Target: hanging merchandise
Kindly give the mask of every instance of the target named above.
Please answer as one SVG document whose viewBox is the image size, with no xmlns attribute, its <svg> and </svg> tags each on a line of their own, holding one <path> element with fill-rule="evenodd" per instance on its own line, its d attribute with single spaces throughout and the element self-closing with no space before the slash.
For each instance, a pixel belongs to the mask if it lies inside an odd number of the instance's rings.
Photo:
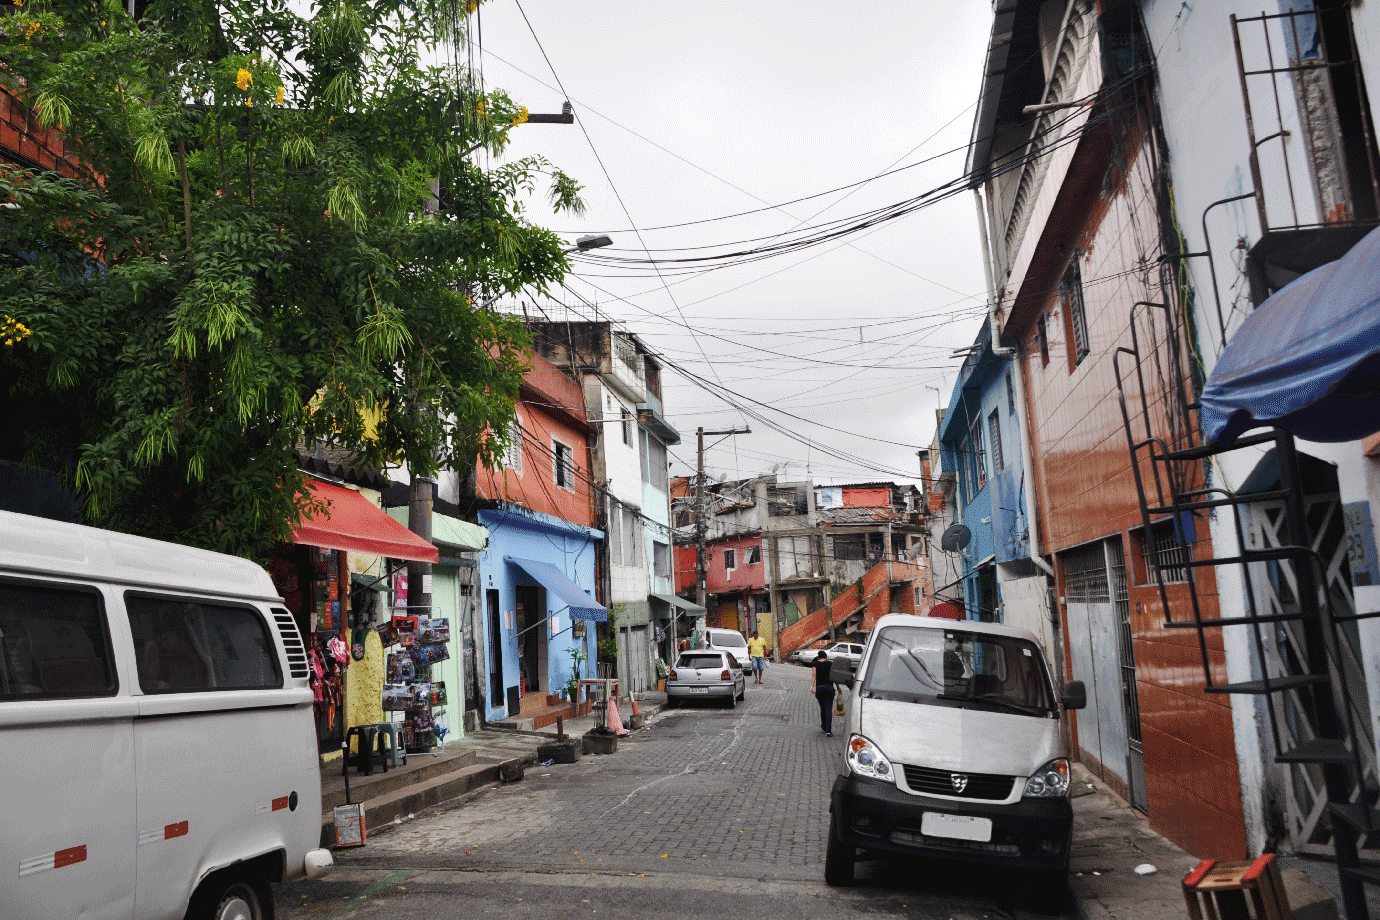
<svg viewBox="0 0 1380 920">
<path fill-rule="evenodd" d="M 448 730 L 437 718 L 445 701 L 445 682 L 431 680 L 431 666 L 450 657 L 442 636 L 449 639 L 449 622 L 443 618 L 395 616 L 389 626 L 379 628 L 380 638 L 389 649 L 387 657 L 387 684 L 383 691 L 382 706 L 388 713 L 402 713 L 402 743 L 412 752 L 427 752 L 435 744 L 443 742 Z"/>
<path fill-rule="evenodd" d="M 327 648 L 332 657 L 342 666 L 347 665 L 350 656 L 348 647 L 344 641 L 337 635 L 331 637 L 327 642 Z"/>
</svg>

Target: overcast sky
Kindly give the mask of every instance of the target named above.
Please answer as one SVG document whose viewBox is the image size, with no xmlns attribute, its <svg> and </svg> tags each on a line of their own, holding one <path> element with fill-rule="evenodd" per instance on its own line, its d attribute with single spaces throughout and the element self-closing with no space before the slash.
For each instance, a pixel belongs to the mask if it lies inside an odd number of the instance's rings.
<svg viewBox="0 0 1380 920">
<path fill-rule="evenodd" d="M 961 177 L 992 15 L 987 0 L 827 3 L 814 0 L 672 3 L 659 0 L 489 0 L 480 7 L 470 51 L 488 88 L 502 88 L 533 112 L 556 112 L 569 99 L 577 125 L 529 125 L 513 130 L 509 158 L 540 154 L 583 183 L 585 216 L 551 215 L 536 199 L 529 216 L 568 238 L 607 232 L 615 243 L 596 258 L 577 258 L 562 299 L 575 313 L 620 321 L 665 360 L 664 409 L 683 440 L 671 449 L 673 476 L 694 471 L 696 431 L 750 427 L 751 434 L 706 440 L 706 470 L 716 477 L 741 478 L 769 472 L 823 483 L 919 479 L 916 450 L 931 444 L 937 405 L 946 401 L 959 363 L 952 350 L 971 344 L 981 325 L 986 296 L 973 194 L 965 191 L 921 209 L 915 200 Z M 770 244 L 782 252 L 740 255 Z"/>
</svg>

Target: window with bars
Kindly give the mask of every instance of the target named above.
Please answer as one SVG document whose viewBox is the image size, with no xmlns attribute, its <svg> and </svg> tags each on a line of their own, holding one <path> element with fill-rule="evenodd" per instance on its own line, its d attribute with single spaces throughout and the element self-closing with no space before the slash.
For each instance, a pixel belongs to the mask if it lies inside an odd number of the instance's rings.
<svg viewBox="0 0 1380 920">
<path fill-rule="evenodd" d="M 858 560 L 865 560 L 867 556 L 867 547 L 866 534 L 845 534 L 832 536 L 832 548 L 834 559 L 839 561 Z"/>
<path fill-rule="evenodd" d="M 1060 298 L 1069 324 L 1069 334 L 1072 347 L 1071 366 L 1075 367 L 1089 354 L 1090 348 L 1081 277 L 1080 260 L 1082 254 L 1076 251 L 1059 285 Z"/>
<path fill-rule="evenodd" d="M 987 477 L 984 455 L 982 429 L 982 419 L 980 415 L 971 422 L 967 440 L 965 462 L 968 468 L 969 489 L 967 497 L 970 501 L 986 483 Z"/>
<path fill-rule="evenodd" d="M 1006 394 L 1007 400 L 1008 414 L 1015 414 L 1016 408 L 1013 379 L 1012 374 L 1008 371 L 1005 376 Z"/>
<path fill-rule="evenodd" d="M 723 552 L 724 566 L 726 571 L 733 571 L 737 566 L 735 549 L 725 549 Z"/>
<path fill-rule="evenodd" d="M 1047 321 L 1047 315 L 1042 313 L 1037 320 L 1036 329 L 1036 338 L 1041 358 L 1042 366 L 1047 366 L 1049 362 L 1049 347 Z"/>
<path fill-rule="evenodd" d="M 1189 567 L 1185 564 L 1190 557 L 1190 549 L 1180 538 L 1174 526 L 1173 520 L 1164 520 L 1152 524 L 1149 532 L 1139 529 L 1133 533 L 1133 549 L 1140 557 L 1140 564 L 1136 571 L 1138 582 L 1145 584 L 1155 584 L 1155 566 L 1159 567 L 1160 576 L 1164 583 L 1186 583 L 1189 579 Z"/>
<path fill-rule="evenodd" d="M 1071 550 L 1061 556 L 1064 574 L 1066 600 L 1071 603 L 1106 603 L 1112 601 L 1104 544 L 1099 541 Z"/>
<path fill-rule="evenodd" d="M 653 541 L 653 574 L 659 577 L 667 578 L 671 576 L 670 565 L 670 549 L 667 543 Z"/>
<path fill-rule="evenodd" d="M 633 443 L 633 435 L 634 427 L 632 413 L 625 407 L 620 407 L 621 417 L 622 434 L 623 444 L 631 446 Z"/>
<path fill-rule="evenodd" d="M 992 470 L 994 474 L 1001 472 L 1004 467 L 1003 445 L 1001 437 L 999 411 L 994 409 L 989 416 L 989 437 L 992 460 Z"/>
</svg>

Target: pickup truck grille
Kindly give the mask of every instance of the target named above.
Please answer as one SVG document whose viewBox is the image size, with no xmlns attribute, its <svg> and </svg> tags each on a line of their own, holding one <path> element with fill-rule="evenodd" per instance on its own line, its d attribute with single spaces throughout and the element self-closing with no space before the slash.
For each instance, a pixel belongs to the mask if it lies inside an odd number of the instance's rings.
<svg viewBox="0 0 1380 920">
<path fill-rule="evenodd" d="M 957 775 L 966 776 L 967 781 L 962 791 L 957 790 L 952 779 L 955 772 L 911 765 L 902 765 L 907 783 L 913 791 L 928 794 L 965 798 L 999 801 L 1008 798 L 1016 778 L 1010 775 L 971 773 Z"/>
</svg>

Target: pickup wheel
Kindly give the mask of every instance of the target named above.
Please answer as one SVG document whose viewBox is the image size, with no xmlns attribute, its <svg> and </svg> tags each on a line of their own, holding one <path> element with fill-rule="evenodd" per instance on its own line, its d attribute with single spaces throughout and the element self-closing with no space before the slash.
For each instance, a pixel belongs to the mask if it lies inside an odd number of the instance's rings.
<svg viewBox="0 0 1380 920">
<path fill-rule="evenodd" d="M 851 886 L 855 880 L 856 849 L 852 846 L 844 843 L 838 838 L 836 818 L 831 815 L 830 826 L 828 831 L 825 864 L 825 880 L 827 884 L 837 887 Z"/>
<path fill-rule="evenodd" d="M 268 883 L 260 873 L 247 871 L 217 873 L 206 880 L 193 896 L 187 915 L 187 920 L 274 920 L 274 908 L 271 891 Z"/>
</svg>

